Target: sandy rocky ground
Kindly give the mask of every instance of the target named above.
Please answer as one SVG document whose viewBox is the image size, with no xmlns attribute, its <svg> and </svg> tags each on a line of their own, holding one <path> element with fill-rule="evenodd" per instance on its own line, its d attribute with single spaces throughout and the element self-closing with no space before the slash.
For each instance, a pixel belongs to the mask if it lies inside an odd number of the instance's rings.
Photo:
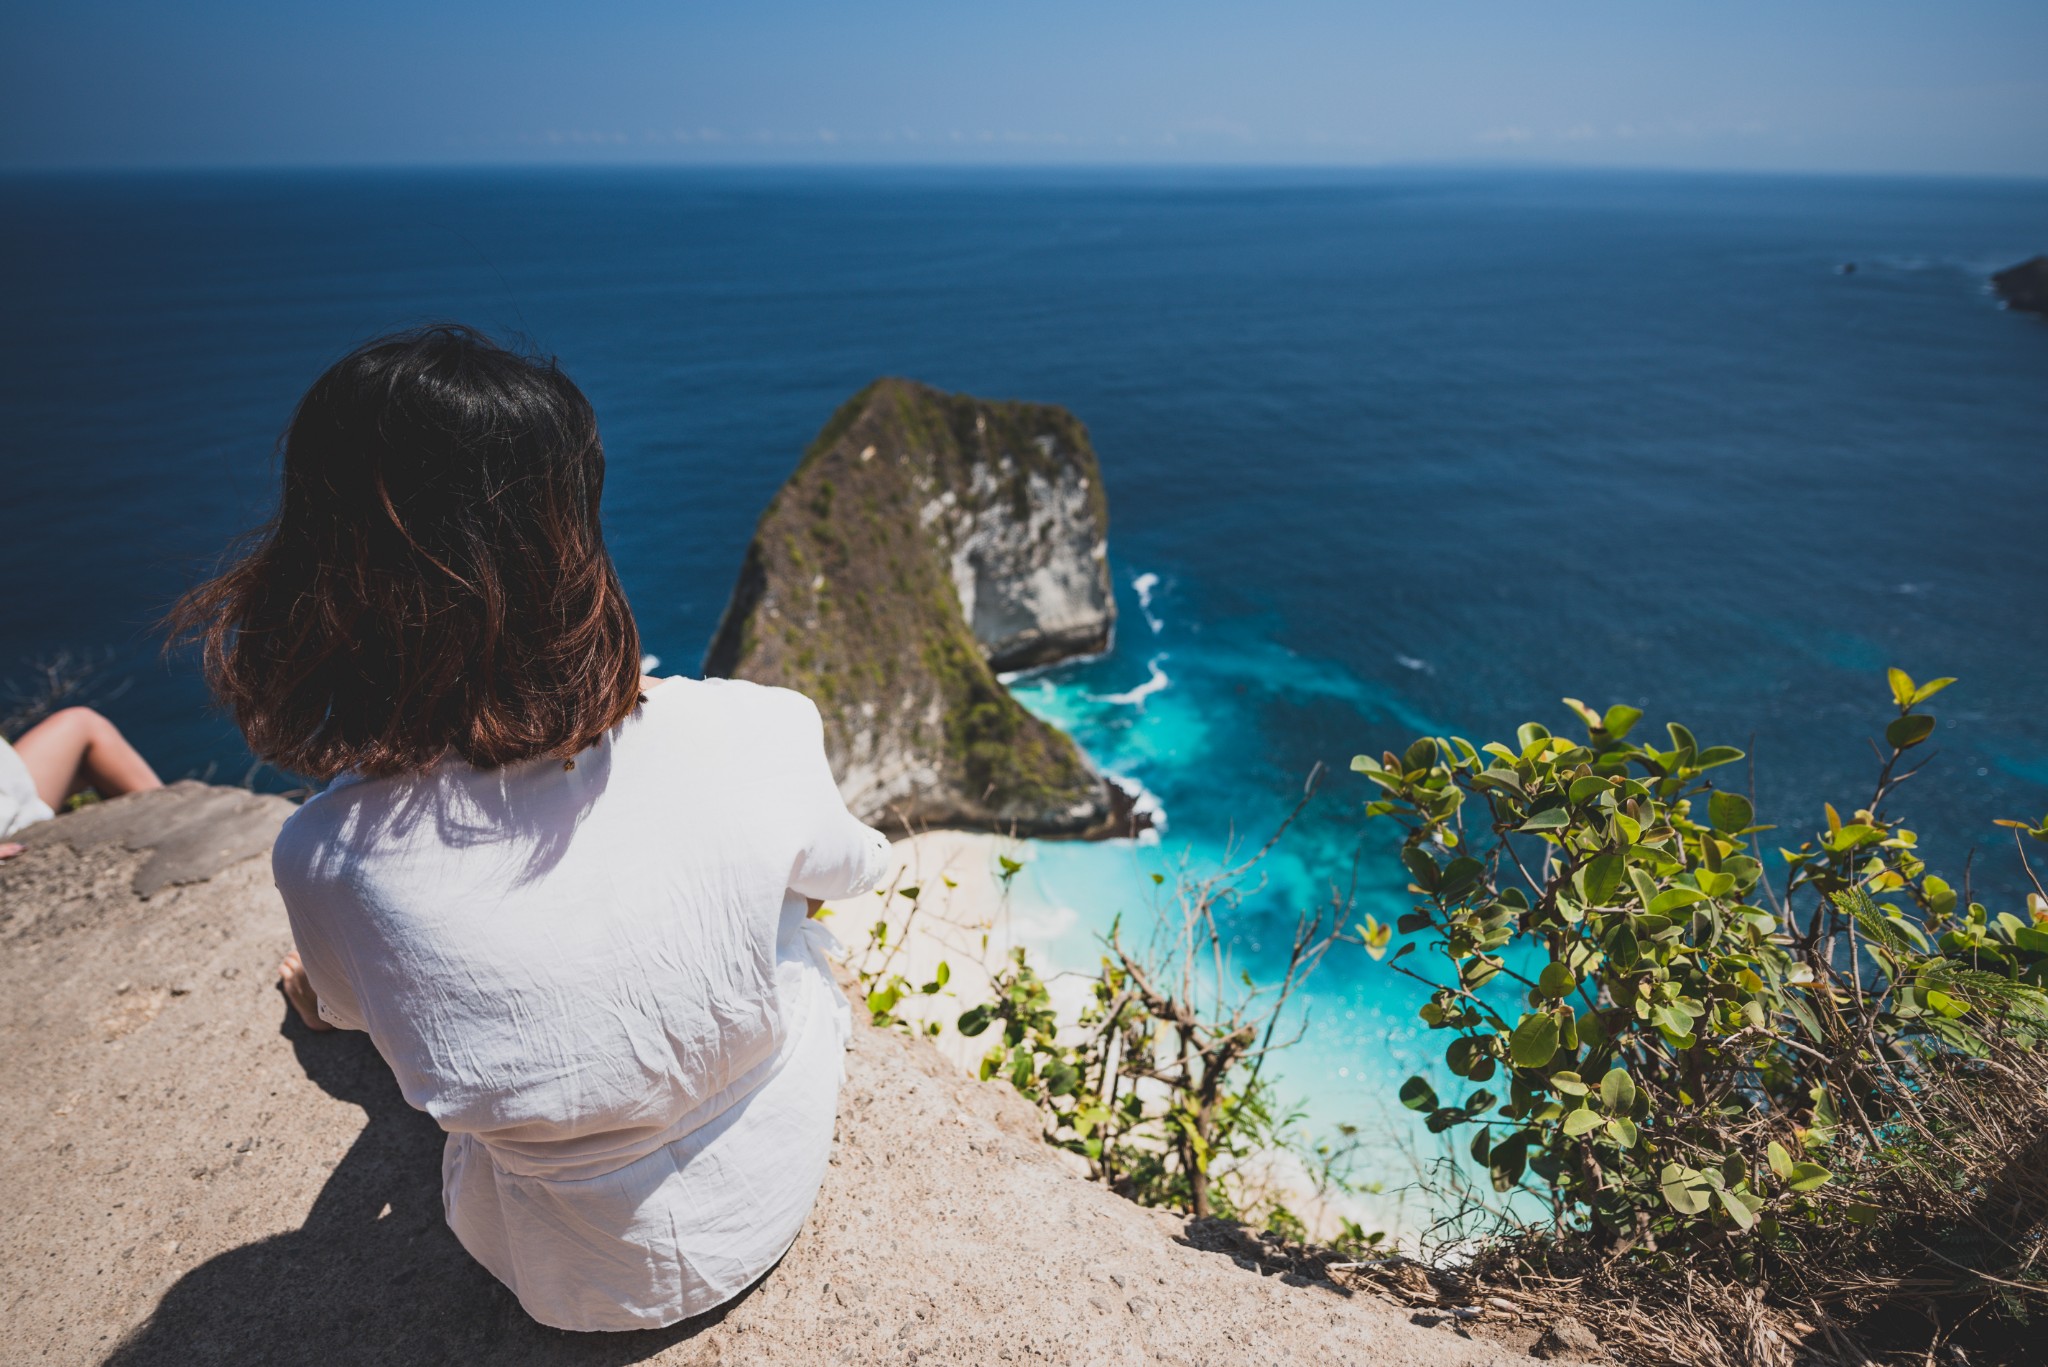
<svg viewBox="0 0 2048 1367">
<path fill-rule="evenodd" d="M 188 783 L 66 815 L 24 834 L 29 850 L 0 869 L 0 1359 L 10 1363 L 225 1364 L 786 1364 L 837 1363 L 1506 1364 L 1543 1326 L 1489 1330 L 1275 1270 L 1243 1236 L 1135 1207 L 1072 1174 L 1039 1142 L 1031 1110 L 1003 1085 L 972 1082 L 928 1044 L 862 1027 L 849 1061 L 834 1162 L 807 1230 L 776 1270 L 724 1311 L 659 1332 L 578 1336 L 536 1326 L 445 1230 L 438 1199 L 440 1132 L 407 1106 L 363 1035 L 307 1033 L 290 1018 L 271 974 L 290 937 L 262 855 L 289 807 L 282 800 Z"/>
</svg>

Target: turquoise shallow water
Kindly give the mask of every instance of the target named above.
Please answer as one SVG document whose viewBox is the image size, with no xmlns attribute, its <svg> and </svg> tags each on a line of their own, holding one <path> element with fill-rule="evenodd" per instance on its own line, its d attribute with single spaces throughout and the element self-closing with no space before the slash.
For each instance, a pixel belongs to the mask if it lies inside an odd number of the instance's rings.
<svg viewBox="0 0 2048 1367">
<path fill-rule="evenodd" d="M 1866 783 L 1886 664 L 1952 675 L 1936 767 L 1909 798 L 1937 867 L 1953 876 L 1975 843 L 1979 886 L 2009 893 L 2017 881 L 1987 822 L 2048 809 L 2048 633 L 2039 624 L 2048 584 L 2048 325 L 1997 309 L 1985 274 L 2048 246 L 2044 183 L 1547 174 L 964 174 L 643 172 L 27 178 L 0 181 L 0 446 L 8 523 L 0 542 L 0 676 L 60 649 L 105 654 L 113 714 L 172 775 L 252 772 L 185 661 L 159 659 L 148 622 L 269 499 L 271 444 L 306 382 L 352 342 L 405 321 L 451 316 L 527 337 L 557 355 L 597 403 L 611 460 L 608 529 L 651 648 L 675 669 L 701 657 L 758 511 L 837 402 L 879 373 L 1067 405 L 1088 422 L 1104 462 L 1123 622 L 1109 656 L 1016 681 L 1020 696 L 1158 799 L 1168 822 L 1157 846 L 1039 846 L 1023 892 L 1075 913 L 1058 953 L 1077 962 L 1114 915 L 1147 916 L 1152 872 L 1270 830 L 1317 761 L 1331 767 L 1323 795 L 1266 867 L 1267 887 L 1232 912 L 1233 954 L 1259 972 L 1300 906 L 1360 862 L 1360 896 L 1384 915 L 1401 904 L 1385 836 L 1361 831 L 1349 757 L 1437 729 L 1485 740 L 1532 716 L 1561 726 L 1560 695 L 1634 703 L 1756 752 L 1764 818 L 1795 826 Z M 1284 1071 L 1322 1121 L 1379 1115 L 1389 1084 L 1423 1056 L 1408 991 L 1357 953 L 1339 953 L 1315 985 L 1310 1034 Z"/>
</svg>

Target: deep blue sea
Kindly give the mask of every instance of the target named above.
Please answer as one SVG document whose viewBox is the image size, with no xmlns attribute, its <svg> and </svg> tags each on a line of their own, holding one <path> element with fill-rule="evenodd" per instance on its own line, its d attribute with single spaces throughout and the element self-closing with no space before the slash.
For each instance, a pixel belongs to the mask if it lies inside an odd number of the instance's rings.
<svg viewBox="0 0 2048 1367">
<path fill-rule="evenodd" d="M 1796 832 L 1867 792 L 1888 664 L 1962 679 L 1940 702 L 1939 760 L 1906 793 L 1936 867 L 1956 876 L 1974 844 L 1978 886 L 2010 894 L 2018 870 L 1989 819 L 2048 810 L 2048 323 L 1998 308 L 1987 272 L 2048 248 L 2048 183 L 1455 172 L 968 174 L 651 171 L 138 177 L 0 180 L 0 603 L 0 677 L 63 650 L 104 658 L 109 710 L 168 774 L 242 781 L 251 763 L 185 663 L 159 659 L 150 621 L 269 502 L 275 438 L 309 379 L 357 340 L 408 321 L 460 318 L 554 352 L 597 404 L 611 461 L 607 526 L 650 650 L 686 671 L 702 656 L 758 511 L 837 403 L 879 373 L 1070 407 L 1089 424 L 1106 470 L 1123 622 L 1109 657 L 1016 682 L 1020 695 L 1161 800 L 1168 822 L 1159 845 L 1036 848 L 1024 895 L 1073 912 L 1057 953 L 1079 959 L 1112 915 L 1147 916 L 1151 872 L 1267 831 L 1318 760 L 1333 768 L 1320 800 L 1231 920 L 1240 959 L 1257 974 L 1297 907 L 1348 873 L 1363 834 L 1362 894 L 1382 915 L 1402 902 L 1384 831 L 1362 831 L 1349 757 L 1429 730 L 1488 740 L 1530 717 L 1564 728 L 1560 696 L 1628 702 L 1755 753 L 1764 817 Z M 1409 994 L 1356 952 L 1334 955 L 1316 986 L 1310 1035 L 1285 1072 L 1322 1120 L 1377 1114 L 1388 1082 L 1422 1057 Z"/>
</svg>

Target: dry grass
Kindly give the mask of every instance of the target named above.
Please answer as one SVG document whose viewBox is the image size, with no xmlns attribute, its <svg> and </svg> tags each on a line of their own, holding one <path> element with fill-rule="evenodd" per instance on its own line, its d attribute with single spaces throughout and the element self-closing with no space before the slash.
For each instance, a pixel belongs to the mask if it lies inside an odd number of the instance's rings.
<svg viewBox="0 0 2048 1367">
<path fill-rule="evenodd" d="M 1206 1236 L 1269 1269 L 1371 1290 L 1419 1310 L 1455 1318 L 1463 1327 L 1511 1338 L 1515 1326 L 1534 1333 L 1567 1315 L 1590 1327 L 1618 1362 L 1677 1367 L 1863 1367 L 1870 1364 L 1958 1367 L 2028 1367 L 2048 1360 L 2048 1050 L 1994 1029 L 1985 1056 L 1925 1052 L 1888 1071 L 1911 1095 L 1872 1093 L 1857 1110 L 1883 1123 L 1849 1122 L 1828 1153 L 1837 1178 L 1814 1194 L 1809 1218 L 1784 1221 L 1776 1236 L 1661 1245 L 1652 1237 L 1622 1252 L 1596 1248 L 1582 1233 L 1507 1227 L 1473 1238 L 1469 1219 L 1417 1256 L 1355 1257 L 1244 1232 Z M 1442 1199 L 1469 1212 L 1477 1208 L 1475 1194 L 1450 1191 Z"/>
</svg>

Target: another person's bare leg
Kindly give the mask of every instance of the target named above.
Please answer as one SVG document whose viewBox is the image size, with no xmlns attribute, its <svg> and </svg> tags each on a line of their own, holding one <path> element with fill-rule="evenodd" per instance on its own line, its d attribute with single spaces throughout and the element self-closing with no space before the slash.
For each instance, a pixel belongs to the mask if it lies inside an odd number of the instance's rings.
<svg viewBox="0 0 2048 1367">
<path fill-rule="evenodd" d="M 294 948 L 279 965 L 279 986 L 307 1028 L 316 1031 L 329 1031 L 335 1027 L 319 1016 L 317 995 L 306 974 L 299 954 Z"/>
<path fill-rule="evenodd" d="M 114 724 L 88 707 L 74 707 L 55 712 L 14 741 L 14 749 L 30 772 L 41 799 L 58 810 L 68 797 L 89 787 L 108 798 L 164 786 L 147 761 L 126 741 Z"/>
</svg>

